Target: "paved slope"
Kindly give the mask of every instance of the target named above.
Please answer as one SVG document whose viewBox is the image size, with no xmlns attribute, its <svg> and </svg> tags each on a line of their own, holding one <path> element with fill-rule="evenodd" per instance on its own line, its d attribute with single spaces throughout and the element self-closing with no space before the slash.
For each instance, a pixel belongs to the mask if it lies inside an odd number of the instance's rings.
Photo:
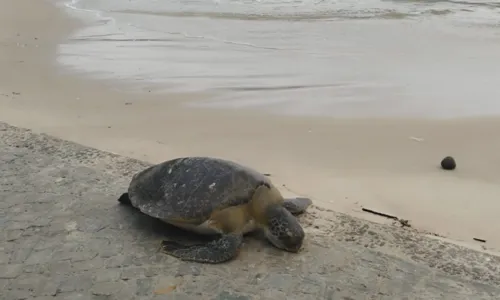
<svg viewBox="0 0 500 300">
<path fill-rule="evenodd" d="M 183 262 L 157 252 L 159 241 L 166 235 L 183 234 L 159 222 L 118 204 L 117 197 L 125 190 L 133 173 L 147 166 L 145 163 L 107 153 L 0 123 L 0 224 L 2 228 L 0 235 L 0 299 L 239 299 L 466 299 L 500 299 L 500 258 L 427 237 L 407 229 L 376 224 L 312 207 L 301 219 L 308 234 L 304 250 L 299 254 L 284 253 L 253 237 L 248 238 L 239 257 L 230 263 L 218 265 L 206 265 Z"/>
</svg>

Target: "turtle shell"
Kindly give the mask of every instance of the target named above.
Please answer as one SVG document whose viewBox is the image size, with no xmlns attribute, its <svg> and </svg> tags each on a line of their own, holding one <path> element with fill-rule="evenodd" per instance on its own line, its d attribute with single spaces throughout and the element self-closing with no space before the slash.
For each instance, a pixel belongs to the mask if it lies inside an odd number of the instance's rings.
<svg viewBox="0 0 500 300">
<path fill-rule="evenodd" d="M 204 157 L 184 157 L 166 161 L 148 168 L 134 175 L 130 184 L 128 192 L 131 203 L 145 214 L 168 221 L 187 221 L 193 223 L 203 223 L 216 210 L 247 203 L 260 183 L 265 182 L 270 184 L 270 180 L 264 175 L 252 169 L 231 161 L 216 158 Z"/>
</svg>

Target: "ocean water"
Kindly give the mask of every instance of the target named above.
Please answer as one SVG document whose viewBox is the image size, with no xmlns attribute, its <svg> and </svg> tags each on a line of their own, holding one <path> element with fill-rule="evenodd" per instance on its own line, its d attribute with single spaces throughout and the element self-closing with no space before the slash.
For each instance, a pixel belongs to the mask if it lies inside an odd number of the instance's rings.
<svg viewBox="0 0 500 300">
<path fill-rule="evenodd" d="M 58 48 L 58 61 L 64 67 L 93 78 L 123 80 L 129 90 L 153 90 L 167 95 L 171 92 L 207 93 L 206 99 L 184 104 L 189 106 L 233 109 L 254 108 L 265 109 L 273 113 L 360 117 L 373 116 L 452 117 L 490 115 L 500 114 L 500 1 L 486 0 L 452 1 L 414 0 L 130 0 L 74 0 L 65 4 L 67 11 L 88 21 L 87 26 L 76 32 Z"/>
</svg>

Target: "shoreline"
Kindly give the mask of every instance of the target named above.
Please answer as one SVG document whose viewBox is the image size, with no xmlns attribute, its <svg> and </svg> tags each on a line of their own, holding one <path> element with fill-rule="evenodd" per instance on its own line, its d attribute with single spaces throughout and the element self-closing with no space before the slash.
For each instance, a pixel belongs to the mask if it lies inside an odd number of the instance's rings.
<svg viewBox="0 0 500 300">
<path fill-rule="evenodd" d="M 186 94 L 162 95 L 120 92 L 120 83 L 84 79 L 58 67 L 55 61 L 56 44 L 73 30 L 83 25 L 45 2 L 17 1 L 10 0 L 2 4 L 0 37 L 2 56 L 0 78 L 0 121 L 118 154 L 154 163 L 177 156 L 202 155 L 225 157 L 253 167 L 264 173 L 271 173 L 273 182 L 282 187 L 282 192 L 311 197 L 317 206 L 382 223 L 389 221 L 361 212 L 362 206 L 408 220 L 413 227 L 424 232 L 432 232 L 475 248 L 500 250 L 500 240 L 495 231 L 500 222 L 494 213 L 500 208 L 498 201 L 500 176 L 495 168 L 500 162 L 497 152 L 500 142 L 495 130 L 500 124 L 500 118 L 478 118 L 447 120 L 357 119 L 335 119 L 316 117 L 294 117 L 269 115 L 257 110 L 224 111 L 208 109 L 187 109 L 178 107 L 176 103 L 206 95 Z M 438 169 L 440 160 L 449 154 L 457 159 L 458 169 L 450 173 Z M 486 239 L 487 243 L 479 244 L 472 241 L 473 237 Z"/>
<path fill-rule="evenodd" d="M 67 10 L 70 15 L 92 22 L 87 26 L 73 33 L 68 41 L 59 44 L 57 60 L 63 67 L 72 69 L 78 75 L 96 80 L 121 81 L 117 84 L 128 92 L 149 91 L 149 87 L 167 97 L 169 92 L 185 91 L 203 94 L 200 98 L 187 101 L 182 106 L 225 110 L 228 114 L 239 109 L 253 112 L 279 115 L 284 117 L 305 115 L 313 117 L 353 118 L 360 119 L 373 116 L 388 118 L 406 117 L 439 119 L 443 118 L 497 116 L 500 112 L 496 99 L 500 97 L 492 81 L 496 72 L 489 62 L 499 60 L 500 45 L 492 29 L 468 27 L 469 32 L 445 17 L 387 20 L 378 19 L 360 20 L 346 19 L 333 26 L 334 21 L 298 23 L 254 21 L 235 23 L 233 30 L 229 20 L 191 17 L 162 17 L 177 9 L 175 4 L 156 7 L 155 2 L 145 1 L 144 7 L 124 14 L 129 4 L 87 4 L 82 0 L 81 4 Z M 212 6 L 197 2 L 188 11 L 200 9 L 211 11 Z M 402 3 L 387 3 L 383 1 L 377 6 L 392 5 L 404 11 L 407 7 Z M 468 20 L 466 16 L 454 16 L 456 22 Z M 358 11 L 365 2 L 354 5 L 353 10 Z M 262 32 L 261 39 L 249 32 Z M 423 45 L 433 45 L 432 49 L 425 50 Z M 157 12 L 158 16 L 150 15 L 149 9 Z M 209 99 L 207 92 L 217 97 Z M 428 4 L 430 9 L 439 4 Z M 224 3 L 218 9 L 224 11 Z"/>
</svg>

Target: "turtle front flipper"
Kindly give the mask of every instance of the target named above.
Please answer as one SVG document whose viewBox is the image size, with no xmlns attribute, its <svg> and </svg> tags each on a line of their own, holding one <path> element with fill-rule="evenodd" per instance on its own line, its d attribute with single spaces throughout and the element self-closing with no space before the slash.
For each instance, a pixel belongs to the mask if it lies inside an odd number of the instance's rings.
<svg viewBox="0 0 500 300">
<path fill-rule="evenodd" d="M 298 198 L 288 198 L 284 200 L 283 206 L 291 213 L 295 215 L 301 214 L 305 212 L 308 207 L 312 204 L 312 200 L 308 198 L 300 197 L 296 197 Z"/>
<path fill-rule="evenodd" d="M 240 247 L 243 241 L 243 236 L 240 234 L 233 233 L 235 234 L 224 234 L 219 238 L 204 244 L 194 245 L 183 245 L 176 242 L 168 241 L 162 241 L 161 246 L 161 250 L 165 253 L 185 261 L 191 261 L 203 263 L 211 263 L 213 264 L 222 263 L 230 260 L 237 256 Z"/>
</svg>

